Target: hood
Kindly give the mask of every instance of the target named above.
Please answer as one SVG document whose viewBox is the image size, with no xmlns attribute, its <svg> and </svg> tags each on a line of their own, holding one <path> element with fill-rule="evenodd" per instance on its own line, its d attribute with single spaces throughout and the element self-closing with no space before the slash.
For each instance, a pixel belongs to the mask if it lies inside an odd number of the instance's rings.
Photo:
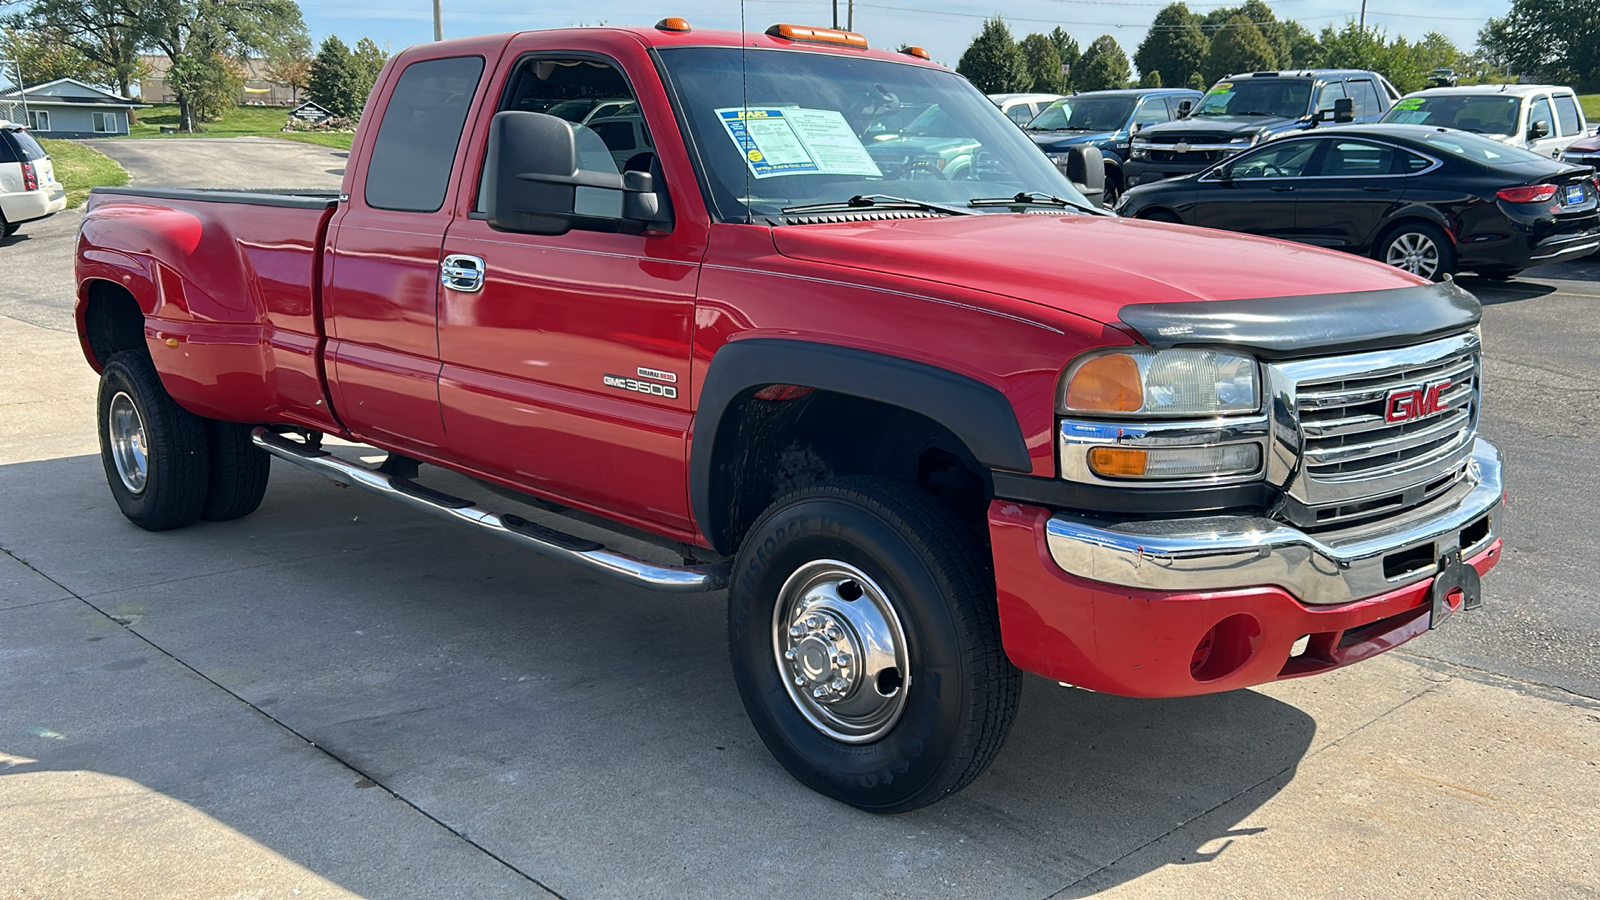
<svg viewBox="0 0 1600 900">
<path fill-rule="evenodd" d="M 1029 136 L 1036 144 L 1045 149 L 1062 149 L 1073 146 L 1085 144 L 1110 143 L 1121 138 L 1121 133 L 1113 131 L 1096 132 L 1060 131 L 1036 131 L 1028 132 Z"/>
<path fill-rule="evenodd" d="M 977 148 L 979 144 L 971 139 L 928 136 L 899 136 L 887 140 L 877 141 L 867 144 L 866 148 L 869 154 L 875 157 L 881 156 L 893 158 L 902 157 L 909 153 L 924 155 L 936 155 L 954 153 Z"/>
<path fill-rule="evenodd" d="M 820 225 L 796 225 L 773 228 L 776 251 L 790 258 L 893 274 L 930 283 L 947 283 L 1019 299 L 1107 324 L 1118 323 L 1118 311 L 1126 304 L 1300 296 L 1409 287 L 1423 282 L 1390 266 L 1335 251 L 1221 231 L 1110 217 L 1018 214 L 978 215 Z"/>
<path fill-rule="evenodd" d="M 1566 148 L 1568 152 L 1587 153 L 1595 153 L 1600 152 L 1600 135 L 1594 135 L 1575 142 Z"/>
<path fill-rule="evenodd" d="M 1148 139 L 1161 135 L 1168 136 L 1167 142 L 1179 135 L 1224 140 L 1231 137 L 1281 129 L 1287 125 L 1300 126 L 1300 120 L 1286 117 L 1268 116 L 1226 116 L 1191 117 L 1148 126 L 1139 133 L 1140 137 Z"/>
</svg>

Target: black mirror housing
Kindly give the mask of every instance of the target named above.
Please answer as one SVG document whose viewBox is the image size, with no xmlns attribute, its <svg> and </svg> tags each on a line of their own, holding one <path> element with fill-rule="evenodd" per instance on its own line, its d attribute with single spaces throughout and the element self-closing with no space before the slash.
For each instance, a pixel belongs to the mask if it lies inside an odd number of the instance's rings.
<svg viewBox="0 0 1600 900">
<path fill-rule="evenodd" d="M 1529 127 L 1528 136 L 1528 140 L 1538 140 L 1549 136 L 1550 130 L 1548 123 L 1541 121 L 1536 121 Z"/>
<path fill-rule="evenodd" d="M 661 182 L 659 162 L 652 157 L 649 171 L 589 171 L 580 167 L 578 126 L 554 116 L 522 111 L 498 112 L 491 121 L 484 177 L 485 214 L 488 225 L 496 230 L 554 236 L 573 230 L 639 234 L 649 229 L 670 230 L 672 222 L 670 206 L 655 186 Z M 601 148 L 598 138 L 585 130 L 591 144 Z"/>
<path fill-rule="evenodd" d="M 1353 100 L 1349 98 L 1340 98 L 1335 100 L 1333 120 L 1336 124 L 1340 124 L 1353 122 L 1354 118 L 1353 105 Z"/>
<path fill-rule="evenodd" d="M 1066 162 L 1066 173 L 1069 179 L 1091 204 L 1097 207 L 1103 205 L 1106 178 L 1103 155 L 1097 147 L 1079 145 L 1069 149 Z"/>
<path fill-rule="evenodd" d="M 1187 99 L 1179 101 L 1177 113 L 1179 118 L 1187 118 L 1193 110 L 1194 106 L 1194 101 Z"/>
</svg>

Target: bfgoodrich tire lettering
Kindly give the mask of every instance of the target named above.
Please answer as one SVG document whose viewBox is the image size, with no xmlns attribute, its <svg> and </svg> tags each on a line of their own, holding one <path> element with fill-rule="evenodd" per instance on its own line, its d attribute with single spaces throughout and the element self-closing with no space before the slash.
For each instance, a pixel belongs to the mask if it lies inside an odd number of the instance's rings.
<svg viewBox="0 0 1600 900">
<path fill-rule="evenodd" d="M 135 351 L 126 351 L 113 355 L 102 371 L 98 399 L 98 421 L 102 460 L 113 497 L 123 514 L 136 525 L 156 532 L 190 525 L 199 518 L 208 493 L 209 451 L 203 420 L 178 406 L 166 392 L 148 357 Z"/>
<path fill-rule="evenodd" d="M 985 554 L 950 512 L 916 488 L 878 478 L 849 478 L 780 497 L 752 526 L 739 552 L 729 593 L 730 655 L 741 695 L 752 723 L 771 752 L 794 777 L 819 792 L 867 811 L 893 813 L 922 807 L 970 784 L 994 759 L 1016 714 L 1021 674 L 1010 664 L 1001 646 L 992 579 Z M 826 577 L 858 571 L 887 602 L 890 612 L 875 615 L 903 630 L 905 670 L 884 683 L 858 680 L 853 691 L 895 689 L 897 676 L 904 701 L 885 708 L 887 726 L 868 711 L 861 732 L 871 740 L 839 740 L 840 726 L 804 706 L 783 679 L 795 676 L 782 668 L 782 633 L 775 633 L 775 612 L 793 575 L 814 572 L 820 561 Z"/>
</svg>

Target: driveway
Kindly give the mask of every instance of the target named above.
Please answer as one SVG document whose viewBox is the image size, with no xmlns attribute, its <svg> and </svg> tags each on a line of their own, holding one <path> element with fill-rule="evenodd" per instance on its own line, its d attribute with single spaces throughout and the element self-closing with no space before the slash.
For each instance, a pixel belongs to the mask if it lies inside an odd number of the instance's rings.
<svg viewBox="0 0 1600 900">
<path fill-rule="evenodd" d="M 1094 694 L 1030 677 L 1012 739 L 989 772 L 959 796 L 896 818 L 866 815 L 802 789 L 770 758 L 746 720 L 726 662 L 724 595 L 667 598 L 610 583 L 275 462 L 268 498 L 253 517 L 162 534 L 142 533 L 119 516 L 105 486 L 93 432 L 95 383 L 70 331 L 72 215 L 58 217 L 3 253 L 30 278 L 0 280 L 0 360 L 9 388 L 0 402 L 0 620 L 0 895 L 25 897 L 170 895 L 694 897 L 1469 896 L 1596 896 L 1600 744 L 1595 567 L 1585 564 L 1596 492 L 1593 403 L 1576 395 L 1596 378 L 1596 265 L 1575 263 L 1500 287 L 1481 283 L 1491 384 L 1483 427 L 1511 456 L 1510 549 L 1479 610 L 1402 650 L 1330 675 L 1208 697 L 1146 702 Z M 320 147 L 242 140 L 101 142 L 143 185 L 326 186 L 332 164 Z M 429 482 L 499 504 L 464 479 Z M 254 153 L 245 171 L 223 158 Z"/>
<path fill-rule="evenodd" d="M 146 187 L 277 188 L 338 188 L 343 176 L 347 151 L 265 137 L 243 137 L 226 139 L 180 138 L 137 140 L 99 140 L 85 142 L 119 162 L 134 175 L 134 185 Z"/>
</svg>

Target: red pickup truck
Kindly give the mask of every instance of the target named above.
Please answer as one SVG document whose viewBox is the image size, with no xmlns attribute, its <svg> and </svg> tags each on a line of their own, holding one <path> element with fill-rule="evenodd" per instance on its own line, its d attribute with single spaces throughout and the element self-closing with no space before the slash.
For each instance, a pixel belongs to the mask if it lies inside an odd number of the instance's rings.
<svg viewBox="0 0 1600 900">
<path fill-rule="evenodd" d="M 1095 691 L 1154 698 L 1222 691 L 1335 669 L 1400 645 L 1479 601 L 1479 576 L 1499 561 L 1502 490 L 1498 451 L 1476 435 L 1482 382 L 1478 303 L 1461 288 L 1334 252 L 1215 231 L 1119 219 L 1098 208 L 974 87 L 916 50 L 874 51 L 856 34 L 786 25 L 751 35 L 698 31 L 672 18 L 651 29 L 589 28 L 462 39 L 410 48 L 389 62 L 371 95 L 339 194 L 98 189 L 77 248 L 78 323 L 87 360 L 100 372 L 99 429 L 107 481 L 123 514 L 147 530 L 246 516 L 261 502 L 272 456 L 647 589 L 727 592 L 731 664 L 753 725 L 772 752 L 802 783 L 860 808 L 891 813 L 923 806 L 967 785 L 994 759 L 1016 714 L 1022 670 Z M 502 511 L 494 493 L 648 537 L 672 551 L 655 563 Z M 424 465 L 462 472 L 485 488 L 478 500 L 428 487 Z M 328 435 L 386 450 L 376 468 L 330 451 Z"/>
</svg>

